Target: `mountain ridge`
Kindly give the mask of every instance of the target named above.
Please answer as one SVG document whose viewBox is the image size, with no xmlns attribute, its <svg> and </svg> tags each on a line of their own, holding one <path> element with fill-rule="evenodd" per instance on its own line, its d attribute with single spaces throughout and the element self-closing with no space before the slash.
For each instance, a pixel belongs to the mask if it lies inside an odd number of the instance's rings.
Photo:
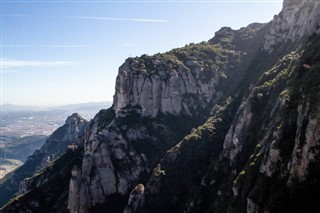
<svg viewBox="0 0 320 213">
<path fill-rule="evenodd" d="M 79 114 L 75 113 L 66 119 L 65 124 L 52 133 L 45 141 L 44 144 L 31 155 L 28 158 L 24 164 L 3 178 L 0 183 L 0 192 L 2 195 L 0 199 L 0 206 L 1 206 L 8 202 L 11 197 L 15 194 L 17 196 L 24 193 L 28 191 L 28 186 L 32 176 L 38 173 L 43 169 L 49 165 L 58 158 L 68 149 L 68 145 L 74 142 L 83 132 L 88 122 L 82 118 Z"/>
<path fill-rule="evenodd" d="M 284 0 L 282 12 L 267 24 L 253 24 L 238 30 L 224 27 L 209 41 L 178 48 L 166 53 L 127 59 L 119 69 L 113 107 L 99 112 L 84 131 L 83 136 L 78 140 L 79 150 L 66 153 L 41 174 L 31 180 L 33 184 L 28 193 L 23 194 L 4 207 L 0 212 L 17 211 L 42 211 L 80 213 L 91 212 L 103 212 L 107 209 L 111 212 L 230 212 L 319 212 L 320 208 L 317 199 L 320 195 L 319 174 L 320 148 L 320 87 L 320 44 L 318 7 L 320 1 L 296 1 Z M 68 177 L 64 177 L 60 187 L 63 192 L 55 191 L 53 183 L 59 180 L 59 171 L 69 171 Z M 35 194 L 40 193 L 45 195 L 47 190 L 56 192 L 47 196 L 49 204 Z M 305 28 L 299 29 L 300 24 L 305 25 L 310 19 L 312 24 Z M 50 177 L 50 181 L 41 181 Z"/>
<path fill-rule="evenodd" d="M 90 109 L 93 107 L 100 107 L 104 108 L 109 106 L 111 105 L 109 101 L 103 101 L 101 102 L 94 102 L 78 103 L 74 104 L 60 105 L 51 107 L 37 106 L 26 106 L 13 104 L 9 103 L 3 104 L 1 105 L 3 112 L 7 112 L 24 111 L 41 111 L 60 110 L 71 110 L 84 109 L 88 108 Z"/>
</svg>

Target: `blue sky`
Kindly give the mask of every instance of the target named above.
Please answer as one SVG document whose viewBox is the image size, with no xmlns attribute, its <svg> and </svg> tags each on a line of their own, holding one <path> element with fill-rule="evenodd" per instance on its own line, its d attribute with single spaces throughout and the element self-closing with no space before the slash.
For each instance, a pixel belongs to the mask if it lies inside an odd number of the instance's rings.
<svg viewBox="0 0 320 213">
<path fill-rule="evenodd" d="M 57 105 L 86 102 L 112 100 L 118 68 L 126 58 L 147 54 L 151 55 L 155 53 L 162 52 L 191 43 L 206 41 L 213 37 L 215 32 L 224 26 L 229 26 L 235 29 L 245 26 L 253 22 L 268 22 L 281 10 L 282 1 L 265 0 L 247 1 L 240 0 L 226 1 L 168 1 L 77 1 L 73 0 L 65 1 L 1 0 L 1 104 L 8 103 L 23 105 Z"/>
</svg>

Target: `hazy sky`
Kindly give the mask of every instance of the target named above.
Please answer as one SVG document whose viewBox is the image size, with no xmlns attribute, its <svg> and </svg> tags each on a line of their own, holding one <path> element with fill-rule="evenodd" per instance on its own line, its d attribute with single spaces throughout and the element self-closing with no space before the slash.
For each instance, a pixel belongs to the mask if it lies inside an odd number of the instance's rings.
<svg viewBox="0 0 320 213">
<path fill-rule="evenodd" d="M 215 32 L 224 26 L 229 26 L 235 29 L 245 26 L 253 22 L 269 22 L 281 9 L 282 1 L 263 0 L 247 1 L 236 0 L 230 1 L 226 0 L 188 1 L 171 0 L 141 1 L 101 1 L 51 0 L 45 1 L 27 0 L 23 1 L 15 0 L 1 0 L 1 103 L 8 103 L 24 105 L 57 105 L 83 102 L 112 100 L 118 68 L 127 57 L 139 56 L 145 53 L 150 55 L 183 46 L 188 43 L 206 41 L 213 37 Z"/>
</svg>

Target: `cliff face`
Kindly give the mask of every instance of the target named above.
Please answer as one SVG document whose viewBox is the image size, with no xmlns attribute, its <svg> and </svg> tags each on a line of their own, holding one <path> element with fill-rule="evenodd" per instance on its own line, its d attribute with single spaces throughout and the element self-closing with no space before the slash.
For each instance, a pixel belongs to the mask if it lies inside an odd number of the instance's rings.
<svg viewBox="0 0 320 213">
<path fill-rule="evenodd" d="M 283 56 L 250 87 L 247 95 L 243 100 L 236 98 L 228 100 L 220 106 L 216 106 L 215 113 L 208 119 L 206 123 L 193 131 L 177 145 L 168 151 L 166 155 L 154 170 L 152 176 L 144 186 L 144 193 L 136 198 L 136 202 L 128 202 L 127 208 L 140 210 L 132 212 L 213 212 L 217 211 L 226 212 L 316 212 L 320 210 L 316 200 L 319 195 L 319 177 L 317 172 L 319 161 L 319 94 L 319 63 L 313 68 L 307 71 L 299 64 L 306 60 L 312 60 L 307 52 L 301 55 L 296 52 L 292 52 Z M 314 48 L 318 49 L 319 42 L 313 43 Z"/>
<path fill-rule="evenodd" d="M 157 166 L 149 180 L 144 186 L 144 193 L 136 198 L 137 202 L 128 202 L 127 208 L 137 212 L 316 212 L 320 210 L 316 200 L 319 195 L 319 176 L 317 172 L 319 161 L 319 78 L 319 59 L 319 35 L 307 36 L 318 32 L 312 28 L 304 28 L 303 33 L 298 30 L 302 20 L 318 21 L 317 16 L 319 1 L 295 2 L 284 1 L 283 14 L 288 14 L 294 7 L 298 11 L 309 10 L 308 15 L 302 12 L 299 16 L 295 15 L 296 22 L 289 26 L 283 23 L 276 18 L 267 33 L 267 37 L 279 22 L 293 31 L 277 31 L 277 36 L 281 36 L 281 42 L 291 41 L 291 46 L 275 49 L 268 54 L 258 53 L 253 60 L 255 70 L 248 70 L 250 86 L 239 96 L 234 96 L 216 108 L 205 124 L 193 131 L 177 145 L 168 151 L 166 155 Z M 310 63 L 312 68 L 301 66 L 305 63 Z"/>
<path fill-rule="evenodd" d="M 320 1 L 300 0 L 301 1 L 284 0 L 283 4 L 283 8 L 282 12 L 278 15 L 274 17 L 269 30 L 265 37 L 266 40 L 264 45 L 264 49 L 270 53 L 278 46 L 284 43 L 289 42 L 293 42 L 305 36 L 309 36 L 315 33 L 320 34 Z"/>
<path fill-rule="evenodd" d="M 133 213 L 138 212 L 320 212 L 317 199 L 320 195 L 319 175 L 320 119 L 320 81 L 320 37 L 317 33 L 319 0 L 313 1 L 284 1 L 283 11 L 269 24 L 252 24 L 239 30 L 223 27 L 210 41 L 185 46 L 166 53 L 127 59 L 119 69 L 113 107 L 99 112 L 87 127 L 78 142 L 80 146 L 79 150 L 65 153 L 28 182 L 29 191 L 5 207 L 2 211 L 27 209 L 65 212 L 100 212 L 104 211 Z M 46 194 L 50 192 L 49 204 L 37 196 Z M 52 186 L 58 179 L 62 183 L 56 188 Z M 31 203 L 29 206 L 21 203 Z"/>
<path fill-rule="evenodd" d="M 223 28 L 217 32 L 215 37 L 208 42 L 187 45 L 183 48 L 178 48 L 163 54 L 159 54 L 152 56 L 143 55 L 142 57 L 130 58 L 120 67 L 117 79 L 113 105 L 117 115 L 124 113 L 129 109 L 136 107 L 140 107 L 142 116 L 155 118 L 158 114 L 187 115 L 192 116 L 197 111 L 202 111 L 217 102 L 228 91 L 225 87 L 225 84 L 231 83 L 230 88 L 235 86 L 234 81 L 236 77 L 241 78 L 241 71 L 246 69 L 248 64 L 254 55 L 261 47 L 261 35 L 265 30 L 264 24 L 253 24 L 239 30 L 233 30 L 230 28 Z"/>
<path fill-rule="evenodd" d="M 82 139 L 84 144 L 84 155 L 81 173 L 78 178 L 72 178 L 70 182 L 69 202 L 68 207 L 71 212 L 87 212 L 89 207 L 97 208 L 106 204 L 117 195 L 119 200 L 125 201 L 117 207 L 123 208 L 131 189 L 142 180 L 146 181 L 156 164 L 169 148 L 178 143 L 191 129 L 203 122 L 210 112 L 210 107 L 221 98 L 225 96 L 223 90 L 226 83 L 233 80 L 237 70 L 245 69 L 245 64 L 240 69 L 240 62 L 250 61 L 254 51 L 260 49 L 258 45 L 247 54 L 244 49 L 240 50 L 233 47 L 232 44 L 240 40 L 246 40 L 248 37 L 238 38 L 242 31 L 255 35 L 263 30 L 263 25 L 258 24 L 239 31 L 227 30 L 230 34 L 221 34 L 219 38 L 227 41 L 223 49 L 217 40 L 197 45 L 193 44 L 162 54 L 128 59 L 120 68 L 117 80 L 114 107 L 96 116 Z M 252 43 L 261 44 L 262 39 Z M 90 202 L 80 202 L 84 199 Z M 134 202 L 135 198 L 132 198 L 130 202 Z M 104 119 L 104 125 L 100 124 Z"/>
<path fill-rule="evenodd" d="M 140 106 L 142 109 L 142 114 L 145 116 L 155 117 L 159 113 L 166 113 L 178 115 L 183 112 L 190 115 L 197 107 L 192 103 L 197 101 L 200 107 L 204 108 L 215 99 L 219 97 L 217 93 L 216 88 L 219 78 L 218 72 L 203 81 L 200 80 L 205 78 L 205 69 L 195 61 L 191 60 L 186 61 L 187 64 L 170 62 L 159 57 L 159 59 L 150 57 L 145 57 L 151 67 L 153 67 L 158 72 L 151 75 L 147 72 L 141 72 L 139 61 L 135 59 L 127 60 L 120 68 L 116 83 L 116 91 L 114 101 L 114 108 L 117 113 L 119 113 L 126 107 Z M 133 71 L 135 70 L 140 70 L 137 72 Z M 190 101 L 191 98 L 195 100 Z M 189 68 L 185 65 L 189 65 Z"/>
<path fill-rule="evenodd" d="M 84 145 L 84 154 L 82 168 L 82 175 L 80 169 L 76 168 L 72 170 L 73 176 L 70 182 L 68 209 L 72 212 L 85 212 L 91 207 L 105 202 L 108 196 L 113 194 L 126 195 L 129 187 L 135 184 L 135 182 L 145 170 L 146 165 L 145 160 L 132 146 L 129 141 L 124 138 L 123 137 L 119 129 L 114 128 L 106 128 L 100 131 L 99 130 L 99 118 L 97 115 L 91 123 L 91 127 L 87 130 L 83 139 Z"/>
</svg>

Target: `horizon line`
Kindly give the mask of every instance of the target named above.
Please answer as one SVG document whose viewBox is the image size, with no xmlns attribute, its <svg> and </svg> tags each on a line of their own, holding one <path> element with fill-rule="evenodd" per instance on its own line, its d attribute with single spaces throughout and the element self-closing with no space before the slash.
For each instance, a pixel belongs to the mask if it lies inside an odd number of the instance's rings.
<svg viewBox="0 0 320 213">
<path fill-rule="evenodd" d="M 92 46 L 82 45 L 22 45 L 16 44 L 18 45 L 0 45 L 0 48 L 31 48 L 29 47 L 34 48 L 38 47 L 41 48 L 88 48 Z"/>
<path fill-rule="evenodd" d="M 63 103 L 57 104 L 30 104 L 32 105 L 26 104 L 17 104 L 12 102 L 8 102 L 1 104 L 0 105 L 0 106 L 9 105 L 21 107 L 59 107 L 73 105 L 83 104 L 102 103 L 110 103 L 111 105 L 113 104 L 113 100 L 105 100 L 101 101 L 96 101 L 78 102 Z"/>
<path fill-rule="evenodd" d="M 8 0 L 4 0 L 1 2 L 10 3 L 37 3 L 41 2 L 48 3 L 283 3 L 283 0 L 269 0 L 271 1 L 265 0 L 198 0 L 200 1 L 192 0 L 181 0 L 183 1 L 175 0 L 162 0 L 164 1 L 158 0 L 149 0 L 151 1 L 135 0 L 131 1 L 127 0 L 121 0 L 117 1 L 113 0 L 91 0 L 93 1 L 86 0 L 82 1 L 80 0 L 76 1 L 68 0 L 60 0 L 55 1 L 51 0 L 50 1 L 38 0 L 40 1 L 34 0 L 27 1 L 25 0 L 18 0 L 13 2 Z"/>
</svg>

